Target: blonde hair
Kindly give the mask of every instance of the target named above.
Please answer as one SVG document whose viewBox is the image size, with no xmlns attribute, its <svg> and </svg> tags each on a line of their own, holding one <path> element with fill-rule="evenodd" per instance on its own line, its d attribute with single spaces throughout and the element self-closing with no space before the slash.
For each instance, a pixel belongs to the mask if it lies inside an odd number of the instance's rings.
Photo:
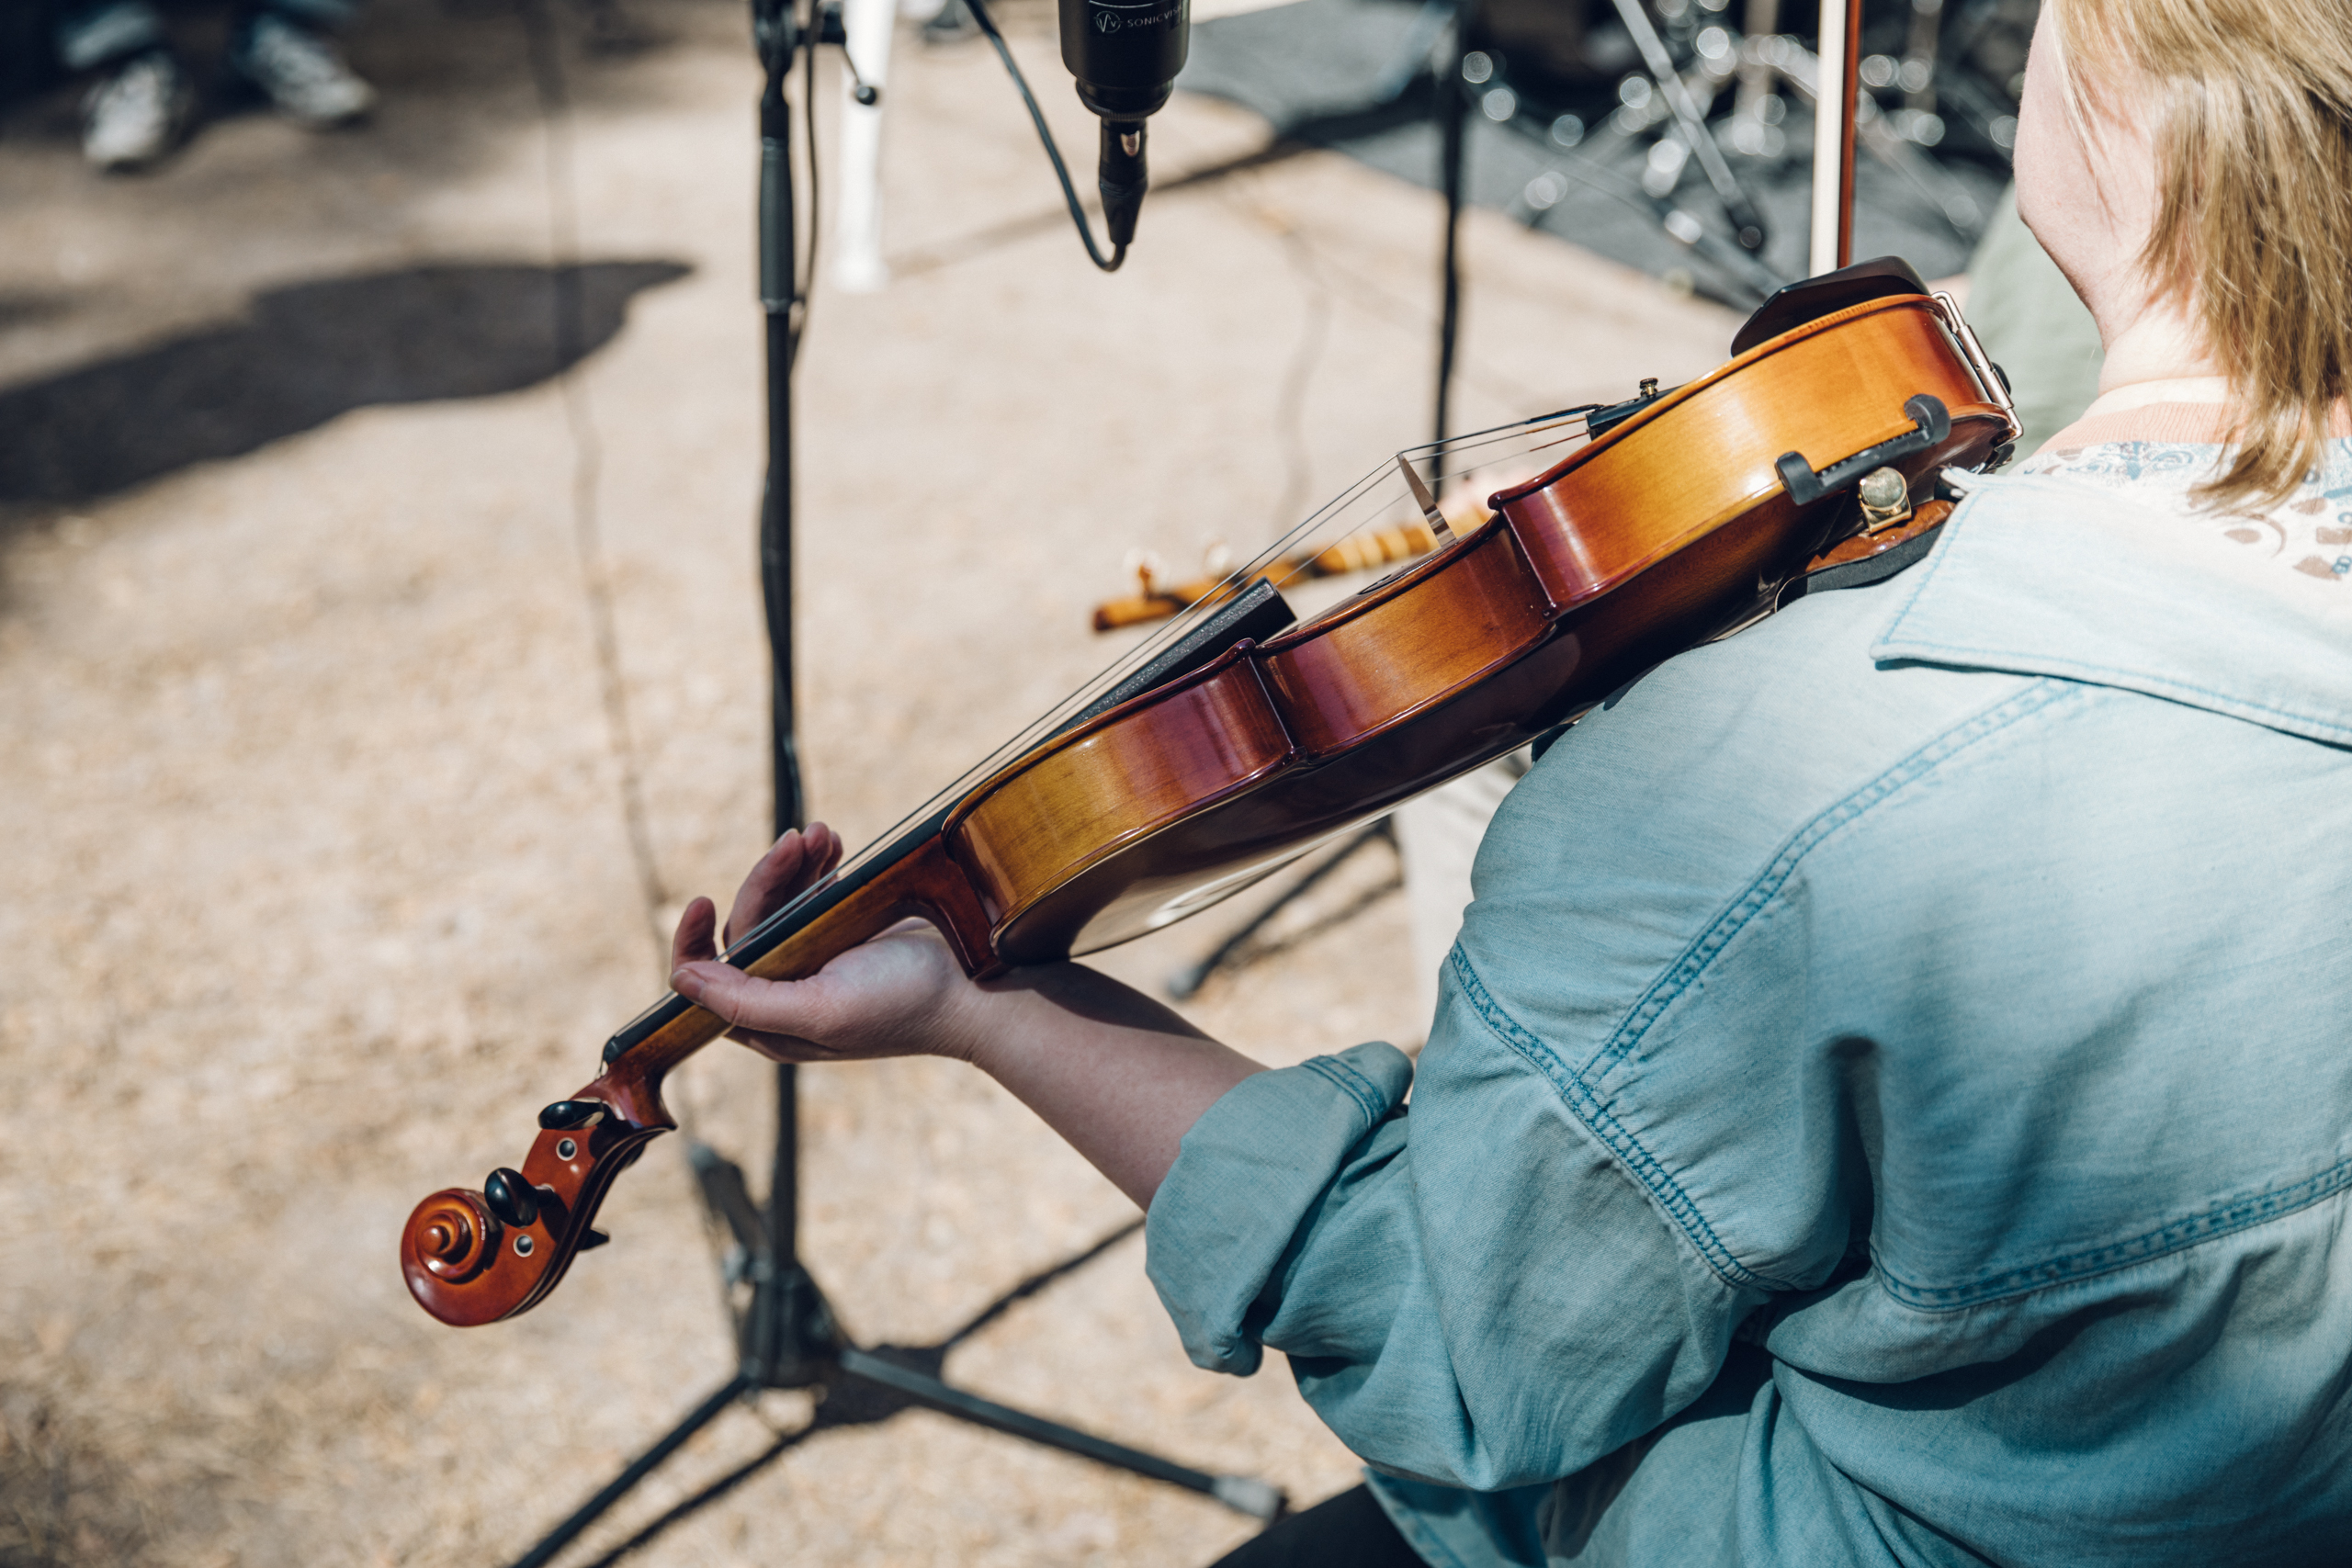
<svg viewBox="0 0 2352 1568">
<path fill-rule="evenodd" d="M 2051 0 L 2068 111 L 2079 128 L 2113 111 L 2074 67 L 2091 65 L 2108 90 L 2127 93 L 2141 106 L 2156 164 L 2158 212 L 2139 264 L 2201 326 L 2211 357 L 2230 383 L 2237 443 L 2233 461 L 2199 489 L 2200 499 L 2226 505 L 2278 502 L 2323 464 L 2330 417 L 2352 380 L 2352 6 L 2338 0 Z"/>
</svg>

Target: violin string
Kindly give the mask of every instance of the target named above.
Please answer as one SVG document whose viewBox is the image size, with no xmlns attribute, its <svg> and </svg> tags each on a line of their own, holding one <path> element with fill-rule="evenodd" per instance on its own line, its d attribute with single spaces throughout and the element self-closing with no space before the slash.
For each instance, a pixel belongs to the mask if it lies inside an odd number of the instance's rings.
<svg viewBox="0 0 2352 1568">
<path fill-rule="evenodd" d="M 907 831 L 1051 736 L 1069 716 L 1191 630 L 1199 619 L 1214 612 L 1229 592 L 1262 575 L 1280 589 L 1296 582 L 1304 568 L 1275 571 L 1286 555 L 1304 552 L 1305 542 L 1329 536 L 1334 544 L 1376 525 L 1398 512 L 1419 516 L 1396 469 L 1397 456 L 1427 457 L 1438 449 L 1435 442 L 1407 448 L 1377 464 L 1253 557 L 1226 574 L 1216 590 L 1166 620 L 1001 744 L 845 858 L 836 874 L 849 874 L 897 841 Z M 1593 404 L 1528 417 L 1449 438 L 1444 446 L 1453 454 L 1474 453 L 1517 440 L 1525 443 L 1562 428 L 1566 434 L 1543 446 L 1555 446 L 1583 433 L 1582 420 Z M 1461 466 L 1452 478 L 1476 471 Z"/>
<path fill-rule="evenodd" d="M 618 801 L 652 964 L 666 987 L 670 948 L 662 916 L 669 897 L 653 842 L 642 755 L 636 740 L 599 508 L 602 449 L 594 412 L 580 364 L 585 355 L 577 159 L 570 90 L 554 19 L 545 0 L 517 0 L 545 144 L 550 256 L 554 265 L 553 322 L 566 425 L 573 449 L 571 489 L 572 531 L 610 754 L 616 770 Z M 681 1074 L 672 1077 L 670 1103 L 687 1140 L 699 1140 L 702 1074 Z"/>
<path fill-rule="evenodd" d="M 1279 386 L 1275 400 L 1274 427 L 1282 432 L 1284 449 L 1284 486 L 1273 513 L 1277 519 L 1291 517 L 1308 502 L 1312 482 L 1312 462 L 1306 420 L 1306 394 L 1329 338 L 1333 293 L 1320 268 L 1315 248 L 1283 215 L 1261 203 L 1250 209 L 1250 215 L 1275 231 L 1304 297 L 1300 334 Z M 1239 206 L 1227 193 L 1227 204 Z"/>
</svg>

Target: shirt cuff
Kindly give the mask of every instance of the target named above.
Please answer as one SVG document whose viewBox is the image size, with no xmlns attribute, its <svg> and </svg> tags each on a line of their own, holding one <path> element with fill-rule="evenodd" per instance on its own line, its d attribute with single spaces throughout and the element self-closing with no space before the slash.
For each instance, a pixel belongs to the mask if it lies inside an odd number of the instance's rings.
<svg viewBox="0 0 2352 1568">
<path fill-rule="evenodd" d="M 1340 1172 L 1352 1148 L 1398 1108 L 1412 1079 L 1412 1062 L 1392 1045 L 1374 1042 L 1293 1067 L 1252 1075 L 1221 1097 L 1182 1138 L 1178 1156 L 1151 1202 L 1147 1222 L 1148 1271 L 1194 1364 L 1215 1371 L 1247 1376 L 1259 1367 L 1263 1353 L 1247 1320 L 1303 1221 Z"/>
</svg>

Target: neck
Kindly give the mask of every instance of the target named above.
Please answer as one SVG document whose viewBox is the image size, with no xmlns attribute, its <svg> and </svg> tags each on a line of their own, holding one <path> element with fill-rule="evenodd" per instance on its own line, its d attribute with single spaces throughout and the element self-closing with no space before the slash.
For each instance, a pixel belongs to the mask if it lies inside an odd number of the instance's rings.
<svg viewBox="0 0 2352 1568">
<path fill-rule="evenodd" d="M 2099 381 L 2099 394 L 2086 412 L 2111 412 L 2162 402 L 2226 403 L 2232 400 L 2231 385 L 2206 347 L 2201 331 L 2172 302 L 2142 298 L 2127 311 L 2098 311 L 2106 352 Z"/>
<path fill-rule="evenodd" d="M 2163 403 L 2227 404 L 2231 400 L 2227 378 L 2217 376 L 2185 376 L 2138 380 L 2103 390 L 2084 411 L 2082 417 L 2117 412 Z"/>
</svg>

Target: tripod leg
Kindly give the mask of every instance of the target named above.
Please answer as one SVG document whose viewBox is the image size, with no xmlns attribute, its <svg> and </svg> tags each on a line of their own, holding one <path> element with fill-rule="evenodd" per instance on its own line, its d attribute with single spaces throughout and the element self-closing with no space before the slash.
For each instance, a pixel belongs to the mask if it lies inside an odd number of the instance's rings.
<svg viewBox="0 0 2352 1568">
<path fill-rule="evenodd" d="M 1250 1477 L 1209 1474 L 970 1393 L 932 1377 L 861 1350 L 844 1348 L 837 1360 L 842 1374 L 880 1386 L 908 1401 L 955 1417 L 1209 1495 L 1234 1510 L 1266 1521 L 1280 1517 L 1286 1500 L 1283 1492 L 1267 1482 Z"/>
<path fill-rule="evenodd" d="M 722 1386 L 579 1509 L 514 1563 L 511 1568 L 541 1568 L 694 1435 L 738 1400 L 755 1390 L 757 1385 L 750 1378 L 740 1376 Z"/>
</svg>

